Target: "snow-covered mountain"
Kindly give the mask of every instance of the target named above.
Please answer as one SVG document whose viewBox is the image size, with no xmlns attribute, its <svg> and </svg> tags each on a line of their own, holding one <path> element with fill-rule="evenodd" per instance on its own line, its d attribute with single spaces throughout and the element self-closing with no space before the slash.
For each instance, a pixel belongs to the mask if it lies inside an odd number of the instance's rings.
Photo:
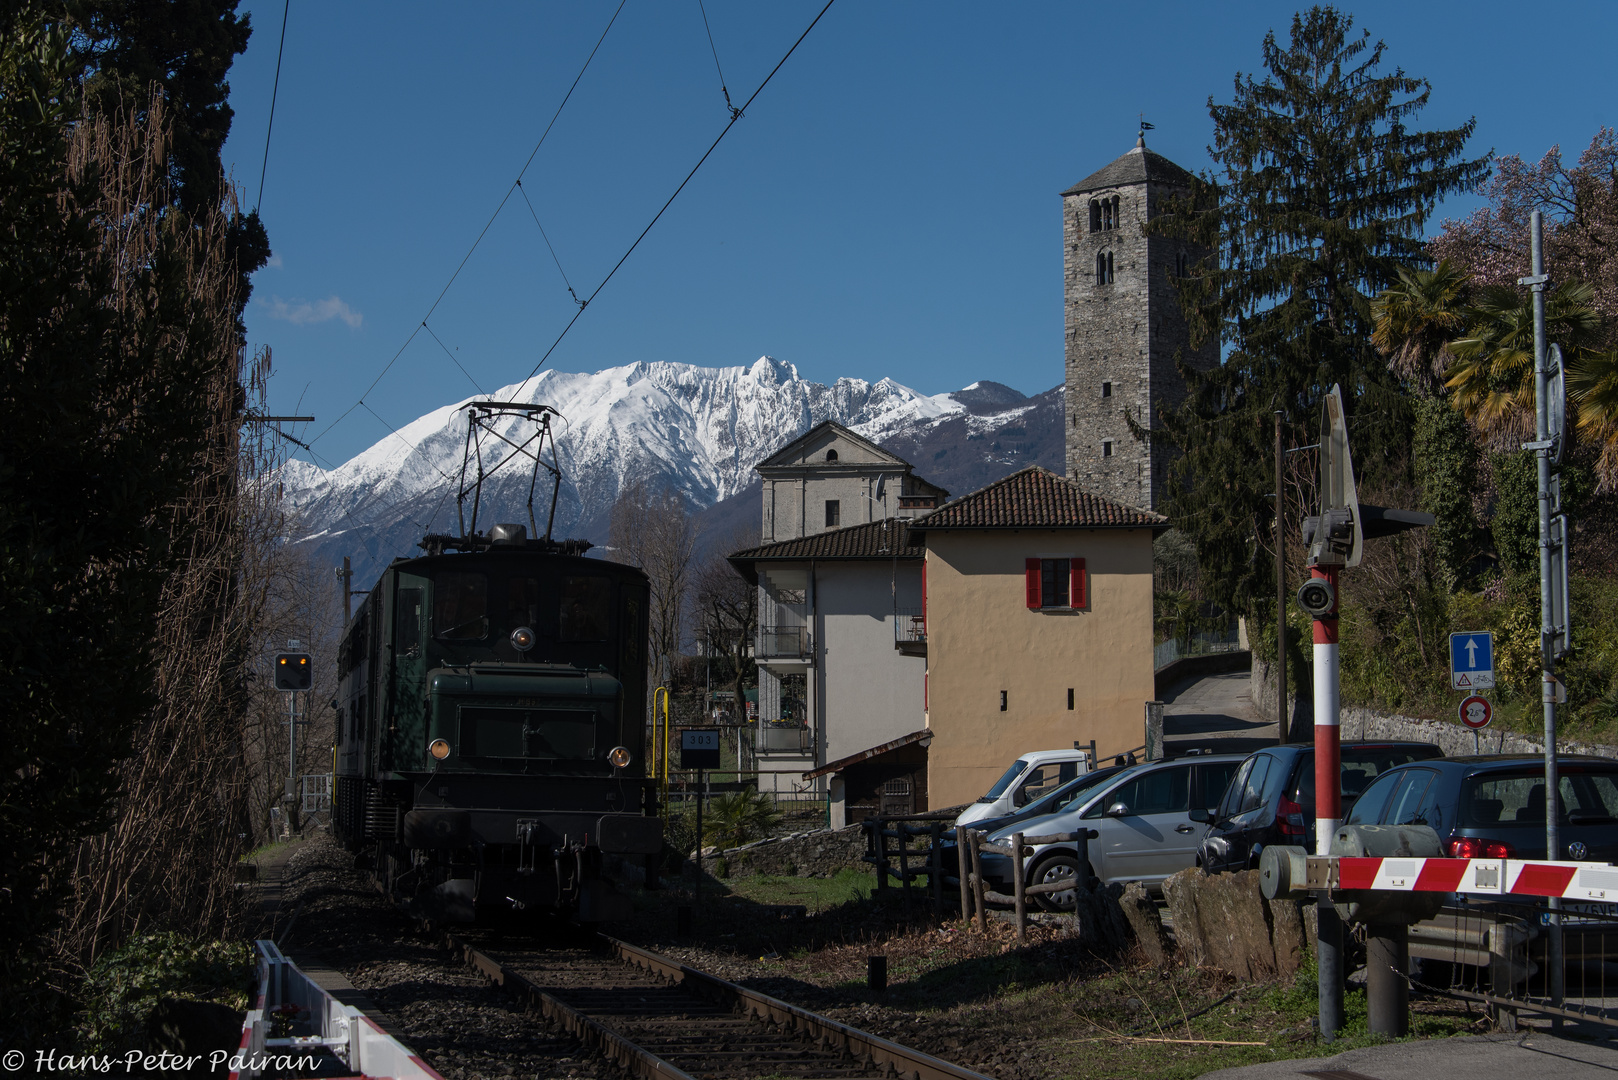
<svg viewBox="0 0 1618 1080">
<path fill-rule="evenodd" d="M 738 500 L 756 480 L 752 467 L 777 448 L 819 422 L 834 419 L 913 462 L 920 474 L 961 494 L 1034 461 L 1061 468 L 1061 404 L 1058 390 L 1030 398 L 998 383 L 980 382 L 954 393 L 926 396 L 893 381 L 841 378 L 830 386 L 801 378 L 794 366 L 765 356 L 748 367 L 708 368 L 676 363 L 642 362 L 592 373 L 544 372 L 517 397 L 519 386 L 508 386 L 490 395 L 493 400 L 544 403 L 562 414 L 553 427 L 563 478 L 553 535 L 605 541 L 609 509 L 622 488 L 636 480 L 680 491 L 699 511 L 721 504 L 746 521 Z M 456 496 L 466 438 L 465 406 L 470 398 L 424 415 L 338 467 L 326 471 L 300 460 L 287 463 L 281 477 L 299 536 L 317 559 L 338 563 L 345 554 L 354 560 L 356 586 L 366 585 L 395 556 L 413 554 L 424 532 L 458 532 Z M 513 462 L 486 483 L 478 527 L 500 521 L 526 522 L 529 470 Z M 534 496 L 539 528 L 544 530 L 550 484 L 544 475 Z M 520 440 L 531 428 L 521 420 L 503 432 Z M 502 457 L 497 443 L 484 468 Z"/>
</svg>

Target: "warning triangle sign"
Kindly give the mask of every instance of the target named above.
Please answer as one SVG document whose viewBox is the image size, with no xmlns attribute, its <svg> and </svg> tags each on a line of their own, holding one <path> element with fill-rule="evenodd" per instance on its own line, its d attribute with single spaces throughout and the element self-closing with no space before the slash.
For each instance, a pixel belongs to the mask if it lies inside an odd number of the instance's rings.
<svg viewBox="0 0 1618 1080">
<path fill-rule="evenodd" d="M 1472 684 L 1469 678 L 1465 673 L 1456 675 L 1455 686 L 1458 688 L 1469 688 Z"/>
</svg>

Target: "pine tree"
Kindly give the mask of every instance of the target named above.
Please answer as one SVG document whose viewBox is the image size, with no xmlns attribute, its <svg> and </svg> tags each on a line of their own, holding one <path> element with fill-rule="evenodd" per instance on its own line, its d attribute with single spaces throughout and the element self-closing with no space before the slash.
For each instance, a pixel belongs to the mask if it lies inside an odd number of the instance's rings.
<svg viewBox="0 0 1618 1080">
<path fill-rule="evenodd" d="M 1217 166 L 1186 198 L 1168 203 L 1148 229 L 1190 241 L 1209 254 L 1179 286 L 1194 344 L 1217 337 L 1225 362 L 1207 373 L 1186 370 L 1190 393 L 1159 434 L 1183 452 L 1167 512 L 1197 542 L 1204 585 L 1214 600 L 1268 618 L 1269 563 L 1273 533 L 1273 413 L 1284 411 L 1292 446 L 1316 442 L 1321 397 L 1337 382 L 1347 390 L 1355 463 L 1373 482 L 1408 469 L 1411 402 L 1372 342 L 1371 299 L 1398 281 L 1398 269 L 1425 262 L 1423 227 L 1442 196 L 1471 189 L 1487 177 L 1489 157 L 1466 159 L 1463 151 L 1476 122 L 1432 133 L 1406 127 L 1429 99 L 1430 85 L 1399 70 L 1382 73 L 1384 44 L 1352 33 L 1353 18 L 1327 6 L 1295 15 L 1287 45 L 1267 34 L 1263 47 L 1264 79 L 1238 75 L 1231 104 L 1208 103 L 1216 134 L 1210 152 Z M 1309 513 L 1293 490 L 1288 514 Z"/>
</svg>

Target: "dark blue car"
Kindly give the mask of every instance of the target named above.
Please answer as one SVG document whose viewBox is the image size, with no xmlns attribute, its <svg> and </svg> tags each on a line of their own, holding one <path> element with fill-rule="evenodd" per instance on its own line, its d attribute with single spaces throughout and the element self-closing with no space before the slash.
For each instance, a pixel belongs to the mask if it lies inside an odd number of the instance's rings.
<svg viewBox="0 0 1618 1080">
<path fill-rule="evenodd" d="M 1262 848 L 1274 844 L 1302 846 L 1313 850 L 1315 843 L 1315 756 L 1313 744 L 1289 744 L 1261 749 L 1242 763 L 1213 814 L 1193 811 L 1193 819 L 1212 821 L 1199 851 L 1199 863 L 1207 873 L 1256 869 Z M 1383 771 L 1411 762 L 1442 757 L 1442 748 L 1430 743 L 1398 741 L 1344 743 L 1341 748 L 1341 805 L 1345 814 L 1367 788 Z"/>
<path fill-rule="evenodd" d="M 1546 856 L 1546 790 L 1543 758 L 1535 756 L 1471 756 L 1413 763 L 1394 768 L 1377 777 L 1362 793 L 1344 824 L 1428 825 L 1438 833 L 1446 855 L 1459 858 L 1559 859 L 1606 862 L 1618 861 L 1618 760 L 1577 755 L 1558 759 L 1558 840 L 1563 850 Z"/>
</svg>

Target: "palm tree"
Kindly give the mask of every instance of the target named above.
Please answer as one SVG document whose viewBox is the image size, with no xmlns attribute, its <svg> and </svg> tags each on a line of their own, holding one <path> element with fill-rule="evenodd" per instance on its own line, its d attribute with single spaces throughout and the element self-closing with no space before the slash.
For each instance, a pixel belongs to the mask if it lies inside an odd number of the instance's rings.
<svg viewBox="0 0 1618 1080">
<path fill-rule="evenodd" d="M 1371 304 L 1374 323 L 1373 343 L 1388 359 L 1390 370 L 1408 383 L 1422 396 L 1435 397 L 1442 393 L 1443 374 L 1452 359 L 1447 344 L 1464 330 L 1466 323 L 1465 303 L 1470 291 L 1471 276 L 1446 258 L 1431 269 L 1398 268 L 1399 284 L 1382 292 Z"/>
<path fill-rule="evenodd" d="M 709 815 L 704 824 L 703 841 L 724 848 L 733 848 L 768 835 L 779 825 L 782 815 L 772 799 L 763 793 L 750 790 L 738 790 L 716 796 L 709 805 Z"/>
<path fill-rule="evenodd" d="M 1453 403 L 1485 434 L 1508 444 L 1533 435 L 1535 414 L 1533 297 L 1510 286 L 1493 286 L 1483 289 L 1476 303 L 1465 310 L 1468 334 L 1449 343 L 1448 350 L 1454 358 L 1446 373 Z M 1545 300 L 1545 328 L 1547 340 L 1562 344 L 1571 379 L 1581 353 L 1600 331 L 1602 321 L 1592 305 L 1594 294 L 1590 286 L 1574 281 L 1557 286 Z"/>
<path fill-rule="evenodd" d="M 1563 359 L 1567 366 L 1566 384 L 1569 395 L 1576 407 L 1577 426 L 1581 434 L 1602 448 L 1595 468 L 1601 492 L 1618 488 L 1618 349 L 1586 349 Z"/>
</svg>

